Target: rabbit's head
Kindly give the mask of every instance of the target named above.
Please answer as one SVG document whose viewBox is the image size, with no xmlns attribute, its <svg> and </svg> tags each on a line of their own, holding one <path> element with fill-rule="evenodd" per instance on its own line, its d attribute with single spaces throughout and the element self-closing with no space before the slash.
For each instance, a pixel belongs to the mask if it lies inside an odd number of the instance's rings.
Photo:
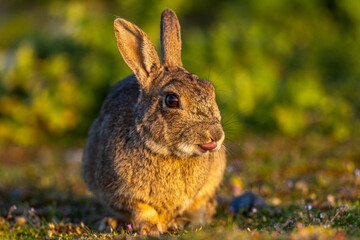
<svg viewBox="0 0 360 240">
<path fill-rule="evenodd" d="M 167 9 L 162 13 L 161 26 L 161 51 L 162 61 L 161 63 L 156 51 L 149 37 L 137 26 L 123 19 L 116 19 L 114 25 L 118 48 L 128 66 L 132 69 L 140 85 L 140 93 L 135 106 L 135 123 L 133 137 L 138 136 L 140 141 L 144 142 L 146 147 L 155 154 L 185 158 L 200 156 L 208 152 L 220 150 L 224 139 L 224 134 L 221 124 L 221 115 L 216 103 L 214 86 L 210 82 L 201 79 L 185 70 L 182 66 L 181 57 L 180 25 L 174 11 Z"/>
</svg>

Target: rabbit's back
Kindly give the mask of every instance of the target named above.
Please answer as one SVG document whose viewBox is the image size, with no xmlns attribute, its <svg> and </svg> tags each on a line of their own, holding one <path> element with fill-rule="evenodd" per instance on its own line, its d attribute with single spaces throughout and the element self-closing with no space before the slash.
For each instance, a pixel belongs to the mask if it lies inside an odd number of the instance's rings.
<svg viewBox="0 0 360 240">
<path fill-rule="evenodd" d="M 91 191 L 92 191 L 101 198 L 100 193 L 102 187 L 98 177 L 101 175 L 101 182 L 109 182 L 117 180 L 109 176 L 115 176 L 116 174 L 113 168 L 114 167 L 112 159 L 116 158 L 115 157 L 116 150 L 115 146 L 122 147 L 126 141 L 126 136 L 129 136 L 130 127 L 129 123 L 134 121 L 133 117 L 134 105 L 136 104 L 139 93 L 139 85 L 134 75 L 130 75 L 113 86 L 106 98 L 103 104 L 99 115 L 92 125 L 89 132 L 87 142 L 84 150 L 82 168 L 82 173 L 87 184 Z"/>
</svg>

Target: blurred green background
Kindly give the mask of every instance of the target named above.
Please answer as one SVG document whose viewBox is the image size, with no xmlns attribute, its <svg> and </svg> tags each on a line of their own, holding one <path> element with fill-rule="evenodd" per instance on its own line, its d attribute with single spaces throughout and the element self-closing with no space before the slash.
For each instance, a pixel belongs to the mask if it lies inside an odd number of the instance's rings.
<svg viewBox="0 0 360 240">
<path fill-rule="evenodd" d="M 122 17 L 136 24 L 148 34 L 159 51 L 160 17 L 164 8 L 171 8 L 177 13 L 182 29 L 182 52 L 184 67 L 201 78 L 208 79 L 216 85 L 218 102 L 223 118 L 223 123 L 227 138 L 228 160 L 225 177 L 219 191 L 218 219 L 227 212 L 226 204 L 245 190 L 250 190 L 262 196 L 272 206 L 283 206 L 277 217 L 253 223 L 239 222 L 240 229 L 266 229 L 271 232 L 278 232 L 277 223 L 284 224 L 290 216 L 295 222 L 289 229 L 299 229 L 295 223 L 319 226 L 329 222 L 323 219 L 321 224 L 313 220 L 327 207 L 329 219 L 335 219 L 336 207 L 346 203 L 351 208 L 345 217 L 331 225 L 334 230 L 340 226 L 347 234 L 359 235 L 360 137 L 360 1 L 356 0 L 257 0 L 203 0 L 199 1 L 181 0 L 64 0 L 0 0 L 0 237 L 12 231 L 16 239 L 26 233 L 28 227 L 18 228 L 7 216 L 13 204 L 17 206 L 16 216 L 24 216 L 30 221 L 29 210 L 33 207 L 44 222 L 84 223 L 93 229 L 98 229 L 98 224 L 106 210 L 91 197 L 81 177 L 80 170 L 82 151 L 91 124 L 98 115 L 101 105 L 110 89 L 115 83 L 131 73 L 118 51 L 113 30 L 113 22 L 116 17 Z M 308 203 L 316 209 L 312 214 L 303 207 Z M 294 211 L 291 205 L 295 205 L 300 212 Z"/>
<path fill-rule="evenodd" d="M 95 118 L 108 91 L 116 82 L 131 73 L 118 52 L 113 31 L 113 20 L 118 16 L 135 23 L 149 35 L 158 50 L 159 48 L 160 16 L 163 9 L 172 8 L 177 14 L 182 27 L 183 51 L 183 61 L 185 68 L 201 77 L 212 81 L 217 89 L 217 98 L 223 117 L 225 130 L 229 139 L 237 139 L 247 134 L 280 135 L 295 138 L 310 135 L 322 136 L 341 142 L 360 135 L 360 0 L 328 0 L 306 1 L 268 0 L 264 1 L 238 0 L 219 1 L 215 0 L 200 1 L 178 0 L 136 0 L 100 1 L 14 0 L 1 2 L 0 15 L 0 146 L 16 145 L 20 146 L 81 147 L 85 142 L 90 125 Z"/>
</svg>

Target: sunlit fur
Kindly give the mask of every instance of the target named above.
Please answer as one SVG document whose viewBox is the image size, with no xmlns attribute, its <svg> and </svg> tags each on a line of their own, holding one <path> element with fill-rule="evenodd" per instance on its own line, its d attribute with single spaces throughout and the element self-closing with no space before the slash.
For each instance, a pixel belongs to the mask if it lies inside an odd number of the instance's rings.
<svg viewBox="0 0 360 240">
<path fill-rule="evenodd" d="M 132 223 L 139 233 L 156 236 L 174 226 L 180 226 L 185 222 L 192 225 L 205 224 L 210 222 L 216 206 L 215 193 L 223 177 L 225 162 L 224 134 L 221 124 L 220 112 L 216 103 L 214 86 L 210 82 L 200 79 L 183 68 L 180 57 L 180 27 L 173 10 L 167 9 L 162 14 L 162 54 L 164 58 L 161 64 L 152 44 L 146 34 L 133 24 L 121 19 L 115 20 L 115 32 L 119 49 L 125 61 L 135 74 L 127 77 L 114 86 L 104 102 L 99 115 L 91 127 L 83 158 L 82 172 L 89 189 L 108 206 L 118 212 L 128 212 L 129 218 L 124 220 Z M 169 93 L 176 94 L 179 99 L 179 108 L 171 108 L 164 104 L 164 98 Z M 198 145 L 217 141 L 217 147 L 210 151 L 203 150 Z"/>
</svg>

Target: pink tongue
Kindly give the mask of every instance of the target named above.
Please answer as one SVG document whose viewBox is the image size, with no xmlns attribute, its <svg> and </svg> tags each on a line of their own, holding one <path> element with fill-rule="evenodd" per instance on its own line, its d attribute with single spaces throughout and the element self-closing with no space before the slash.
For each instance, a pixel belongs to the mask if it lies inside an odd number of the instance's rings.
<svg viewBox="0 0 360 240">
<path fill-rule="evenodd" d="M 200 147 L 205 150 L 212 150 L 216 148 L 217 146 L 217 144 L 214 140 L 213 142 L 205 144 L 199 144 Z"/>
</svg>

